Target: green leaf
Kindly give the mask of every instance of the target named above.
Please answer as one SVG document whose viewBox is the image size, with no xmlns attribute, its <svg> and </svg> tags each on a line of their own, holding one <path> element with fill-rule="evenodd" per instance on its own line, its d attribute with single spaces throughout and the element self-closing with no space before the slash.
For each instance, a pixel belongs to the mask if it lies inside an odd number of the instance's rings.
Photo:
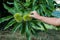
<svg viewBox="0 0 60 40">
<path fill-rule="evenodd" d="M 3 4 L 5 9 L 7 9 L 9 13 L 10 12 L 12 14 L 16 13 L 14 8 L 11 8 L 6 5 L 7 4 Z"/>
<path fill-rule="evenodd" d="M 53 10 L 54 9 L 54 3 L 53 3 L 53 0 L 48 0 L 48 3 L 47 3 L 50 7 Z M 48 3 L 49 3 L 49 4 Z"/>
<path fill-rule="evenodd" d="M 52 11 L 53 9 L 48 5 L 45 6 L 49 9 L 46 10 Z"/>
<path fill-rule="evenodd" d="M 37 27 L 40 27 L 40 25 L 36 24 L 39 22 L 33 22 L 31 23 Z"/>
<path fill-rule="evenodd" d="M 17 0 L 14 0 L 14 7 L 18 13 L 20 10 L 20 5 Z"/>
<path fill-rule="evenodd" d="M 53 1 L 54 0 L 46 0 L 47 4 L 53 7 L 54 6 Z"/>
<path fill-rule="evenodd" d="M 49 6 L 49 1 L 47 0 L 46 1 Z"/>
<path fill-rule="evenodd" d="M 31 36 L 28 36 L 26 33 L 27 40 L 31 40 Z"/>
<path fill-rule="evenodd" d="M 44 16 L 43 10 L 40 6 L 39 12 L 41 16 Z"/>
<path fill-rule="evenodd" d="M 8 16 L 6 17 L 0 18 L 0 23 L 5 22 L 3 21 L 7 21 L 12 18 L 12 16 Z"/>
<path fill-rule="evenodd" d="M 31 27 L 31 32 L 34 36 L 38 36 L 36 31 L 32 28 Z"/>
<path fill-rule="evenodd" d="M 26 22 L 26 34 L 27 40 L 30 40 L 30 32 L 28 22 Z"/>
<path fill-rule="evenodd" d="M 42 4 L 40 5 L 42 9 L 45 14 L 45 16 L 51 16 L 51 11 L 50 10 L 52 10 L 51 7 L 50 7 L 49 11 L 46 7 L 46 5 Z"/>
<path fill-rule="evenodd" d="M 30 2 L 30 0 L 26 0 L 26 2 Z"/>
<path fill-rule="evenodd" d="M 13 19 L 5 26 L 4 30 L 6 30 L 7 29 L 15 23 L 16 23 L 14 19 Z"/>
<path fill-rule="evenodd" d="M 26 7 L 29 7 L 31 3 L 24 3 L 25 8 Z"/>
<path fill-rule="evenodd" d="M 53 0 L 46 0 L 47 4 L 49 9 L 53 11 L 54 9 L 54 5 Z"/>
<path fill-rule="evenodd" d="M 28 23 L 26 21 L 26 31 L 27 35 L 31 36 L 30 35 L 30 32 Z"/>
<path fill-rule="evenodd" d="M 38 0 L 33 0 L 33 6 L 36 4 L 34 3 Z"/>
<path fill-rule="evenodd" d="M 41 27 L 36 26 L 32 23 L 31 22 L 32 28 L 34 28 L 36 30 L 44 30 L 43 26 L 40 24 L 38 25 Z"/>
<path fill-rule="evenodd" d="M 53 29 L 57 30 L 57 27 L 53 26 L 54 25 L 49 25 L 45 23 L 44 24 L 47 29 Z"/>
<path fill-rule="evenodd" d="M 35 35 L 36 37 L 37 35 L 36 30 L 33 28 L 35 27 L 37 27 L 32 24 L 31 25 L 31 21 L 30 24 L 29 27 L 30 25 L 31 34 Z M 32 27 L 33 25 L 34 27 Z"/>
<path fill-rule="evenodd" d="M 26 30 L 26 22 L 23 21 L 22 23 L 22 27 L 20 28 L 21 32 L 21 34 L 24 34 Z"/>
<path fill-rule="evenodd" d="M 46 32 L 47 29 L 43 22 L 41 22 L 41 24 Z"/>
<path fill-rule="evenodd" d="M 39 6 L 36 6 L 36 1 L 38 0 L 33 0 L 32 10 L 37 10 L 35 9 Z"/>
<path fill-rule="evenodd" d="M 13 29 L 12 30 L 12 31 L 14 34 L 17 30 L 18 29 L 20 28 L 22 24 L 20 23 L 16 23 L 18 24 L 15 24 Z"/>
<path fill-rule="evenodd" d="M 44 6 L 44 4 L 39 5 L 41 6 L 42 10 L 46 13 L 46 6 Z"/>
</svg>

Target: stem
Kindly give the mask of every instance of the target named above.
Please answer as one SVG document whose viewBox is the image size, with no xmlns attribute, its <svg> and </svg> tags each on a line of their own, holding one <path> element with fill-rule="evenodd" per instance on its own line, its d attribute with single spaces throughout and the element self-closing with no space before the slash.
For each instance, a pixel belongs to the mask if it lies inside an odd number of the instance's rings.
<svg viewBox="0 0 60 40">
<path fill-rule="evenodd" d="M 31 40 L 31 36 L 28 37 L 27 35 L 27 40 Z"/>
</svg>

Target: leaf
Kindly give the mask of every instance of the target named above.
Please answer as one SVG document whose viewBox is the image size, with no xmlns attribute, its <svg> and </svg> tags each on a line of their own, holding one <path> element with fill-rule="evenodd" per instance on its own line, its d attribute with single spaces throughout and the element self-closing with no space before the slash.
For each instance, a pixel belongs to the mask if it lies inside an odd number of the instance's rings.
<svg viewBox="0 0 60 40">
<path fill-rule="evenodd" d="M 8 4 L 10 5 L 14 3 L 10 2 L 7 1 L 7 5 Z"/>
<path fill-rule="evenodd" d="M 17 30 L 18 29 L 20 28 L 22 24 L 20 23 L 16 23 L 18 24 L 15 24 L 13 29 L 12 30 L 12 31 L 14 34 Z"/>
<path fill-rule="evenodd" d="M 30 5 L 32 3 L 30 1 L 32 0 L 26 0 L 26 3 L 25 1 L 24 5 L 27 9 Z"/>
<path fill-rule="evenodd" d="M 52 7 L 51 7 L 48 5 L 45 6 L 47 7 L 49 11 L 52 11 L 53 10 Z"/>
<path fill-rule="evenodd" d="M 45 25 L 44 24 L 44 23 L 41 22 L 41 24 L 46 32 L 47 29 Z"/>
<path fill-rule="evenodd" d="M 43 10 L 40 6 L 39 12 L 41 16 L 44 16 Z"/>
<path fill-rule="evenodd" d="M 44 24 L 47 29 L 53 29 L 57 30 L 57 27 L 53 26 L 54 25 L 49 25 L 44 23 Z"/>
<path fill-rule="evenodd" d="M 31 37 L 26 34 L 27 40 L 31 40 Z"/>
<path fill-rule="evenodd" d="M 8 12 L 11 12 L 9 13 L 14 14 L 15 13 L 15 9 L 13 8 L 8 7 L 6 4 L 3 4 L 4 8 L 8 10 Z"/>
<path fill-rule="evenodd" d="M 0 23 L 5 22 L 3 21 L 7 21 L 12 18 L 12 16 L 8 16 L 6 17 L 0 18 Z"/>
<path fill-rule="evenodd" d="M 30 0 L 26 0 L 26 2 L 30 2 Z"/>
<path fill-rule="evenodd" d="M 33 6 L 36 4 L 34 3 L 38 0 L 33 0 Z"/>
<path fill-rule="evenodd" d="M 24 3 L 25 8 L 26 7 L 29 7 L 31 3 Z"/>
<path fill-rule="evenodd" d="M 39 27 L 41 26 L 36 23 L 38 22 L 33 22 L 31 23 L 37 27 Z"/>
<path fill-rule="evenodd" d="M 42 3 L 40 6 L 41 6 L 42 10 L 46 13 L 46 5 L 45 7 Z"/>
<path fill-rule="evenodd" d="M 30 26 L 29 24 L 31 31 L 31 33 L 36 36 L 37 36 L 36 30 L 33 28 L 36 27 L 36 26 L 32 25 L 30 21 Z M 35 26 L 33 27 L 31 26 Z"/>
<path fill-rule="evenodd" d="M 31 36 L 30 35 L 30 32 L 28 23 L 26 21 L 26 31 L 27 35 Z"/>
<path fill-rule="evenodd" d="M 53 9 L 54 9 L 54 5 L 53 0 L 47 0 L 47 4 Z"/>
<path fill-rule="evenodd" d="M 34 36 L 38 36 L 36 31 L 32 28 L 31 27 L 31 32 Z"/>
<path fill-rule="evenodd" d="M 14 7 L 18 13 L 20 10 L 20 6 L 17 0 L 14 0 Z"/>
<path fill-rule="evenodd" d="M 36 1 L 38 0 L 33 0 L 33 3 L 32 10 L 36 10 L 37 6 L 36 5 Z"/>
<path fill-rule="evenodd" d="M 46 0 L 47 4 L 49 5 L 53 4 L 53 0 Z"/>
<path fill-rule="evenodd" d="M 43 26 L 39 24 L 40 27 L 33 25 L 33 23 L 31 23 L 33 29 L 34 28 L 36 30 L 44 30 Z"/>
<path fill-rule="evenodd" d="M 14 19 L 13 19 L 5 26 L 4 30 L 6 30 L 7 29 L 15 23 L 16 23 Z"/>
<path fill-rule="evenodd" d="M 22 27 L 20 28 L 21 32 L 21 34 L 24 34 L 26 30 L 26 22 L 23 21 L 22 23 Z"/>
<path fill-rule="evenodd" d="M 26 22 L 26 34 L 27 40 L 30 40 L 30 32 L 28 22 Z"/>
</svg>

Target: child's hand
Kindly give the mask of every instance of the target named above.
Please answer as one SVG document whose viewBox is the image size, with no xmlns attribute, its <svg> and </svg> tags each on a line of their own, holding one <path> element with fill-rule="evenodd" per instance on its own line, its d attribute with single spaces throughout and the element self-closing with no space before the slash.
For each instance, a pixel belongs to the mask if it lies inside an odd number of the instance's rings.
<svg viewBox="0 0 60 40">
<path fill-rule="evenodd" d="M 32 17 L 37 19 L 41 16 L 35 11 L 32 11 L 30 15 L 30 17 Z"/>
</svg>

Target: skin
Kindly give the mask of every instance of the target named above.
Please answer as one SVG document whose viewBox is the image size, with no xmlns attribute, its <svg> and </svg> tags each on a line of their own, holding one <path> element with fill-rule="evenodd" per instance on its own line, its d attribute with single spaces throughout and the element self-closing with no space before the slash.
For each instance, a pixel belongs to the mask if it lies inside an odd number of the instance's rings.
<svg viewBox="0 0 60 40">
<path fill-rule="evenodd" d="M 35 11 L 32 11 L 30 15 L 30 17 L 34 18 L 46 23 L 56 26 L 60 26 L 60 18 L 55 18 L 51 17 L 53 18 L 41 16 Z"/>
</svg>

